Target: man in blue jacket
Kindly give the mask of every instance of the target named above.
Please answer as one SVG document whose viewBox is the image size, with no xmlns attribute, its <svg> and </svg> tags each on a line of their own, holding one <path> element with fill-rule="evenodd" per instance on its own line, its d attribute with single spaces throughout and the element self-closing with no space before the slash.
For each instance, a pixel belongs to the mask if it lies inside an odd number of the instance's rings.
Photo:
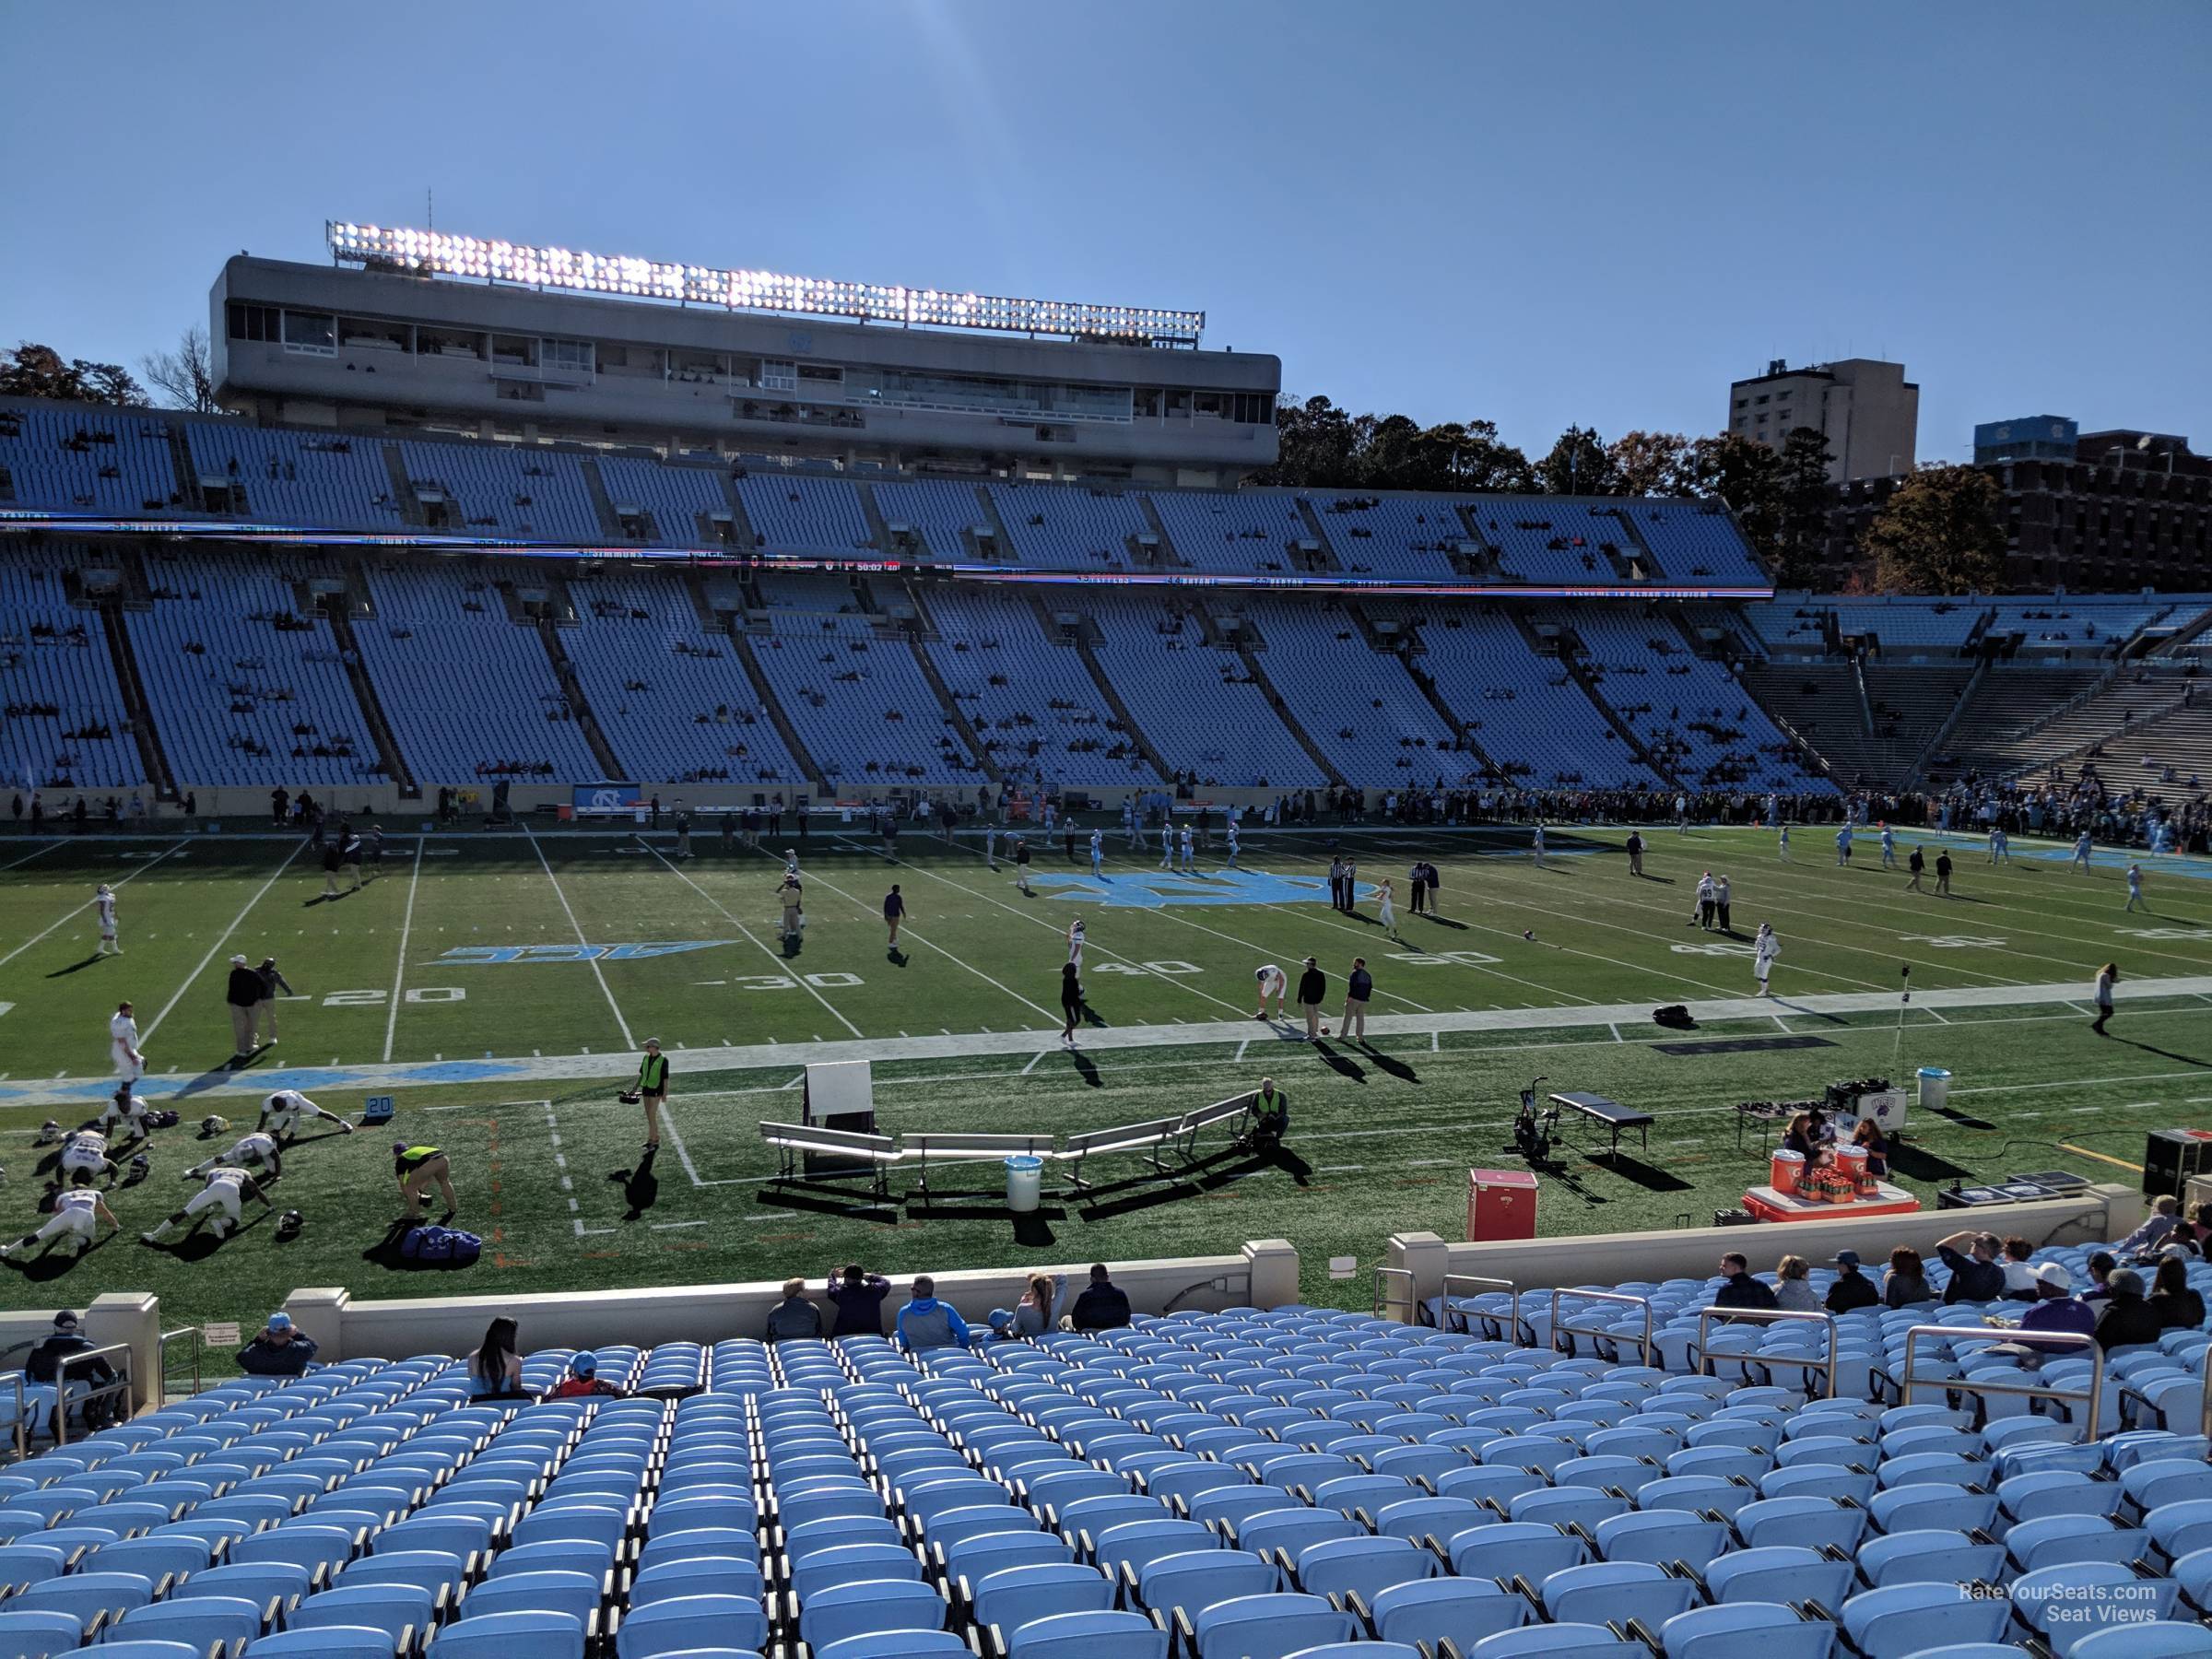
<svg viewBox="0 0 2212 1659">
<path fill-rule="evenodd" d="M 912 1281 L 912 1300 L 898 1312 L 894 1325 L 899 1345 L 910 1352 L 952 1346 L 968 1347 L 973 1340 L 968 1326 L 952 1304 L 935 1300 L 933 1278 L 921 1275 Z"/>
</svg>

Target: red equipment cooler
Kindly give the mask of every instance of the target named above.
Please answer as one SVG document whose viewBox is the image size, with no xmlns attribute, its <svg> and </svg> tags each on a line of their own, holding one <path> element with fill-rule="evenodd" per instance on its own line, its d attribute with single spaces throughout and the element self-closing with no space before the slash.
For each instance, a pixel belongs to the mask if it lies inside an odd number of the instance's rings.
<svg viewBox="0 0 2212 1659">
<path fill-rule="evenodd" d="M 1469 1178 L 1466 1238 L 1470 1242 L 1533 1239 L 1536 1235 L 1537 1179 L 1532 1171 L 1471 1169 Z"/>
</svg>

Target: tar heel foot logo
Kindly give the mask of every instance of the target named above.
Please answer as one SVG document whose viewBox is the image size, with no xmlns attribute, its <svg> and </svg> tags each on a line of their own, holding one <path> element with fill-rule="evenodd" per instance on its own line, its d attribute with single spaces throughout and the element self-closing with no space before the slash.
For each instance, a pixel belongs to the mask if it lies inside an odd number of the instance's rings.
<svg viewBox="0 0 2212 1659">
<path fill-rule="evenodd" d="M 733 943 L 731 939 L 685 942 L 665 942 L 599 945 L 584 943 L 451 947 L 436 959 L 441 965 L 481 965 L 516 963 L 578 963 L 636 960 L 698 951 Z"/>
<path fill-rule="evenodd" d="M 1075 900 L 1107 908 L 1155 909 L 1174 906 L 1320 903 L 1328 898 L 1328 883 L 1324 877 L 1290 877 L 1255 870 L 1216 868 L 1206 872 L 1138 871 L 1109 877 L 1082 874 L 1034 873 L 1029 878 L 1037 887 L 1053 888 L 1048 897 L 1056 900 Z M 1371 884 L 1361 883 L 1359 898 L 1371 900 L 1376 888 Z"/>
</svg>

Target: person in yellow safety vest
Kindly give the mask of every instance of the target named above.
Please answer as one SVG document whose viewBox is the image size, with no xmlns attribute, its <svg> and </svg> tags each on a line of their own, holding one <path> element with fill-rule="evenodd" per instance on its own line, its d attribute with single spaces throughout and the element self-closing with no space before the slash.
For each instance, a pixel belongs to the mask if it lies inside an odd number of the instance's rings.
<svg viewBox="0 0 2212 1659">
<path fill-rule="evenodd" d="M 1277 1089 L 1272 1077 L 1263 1077 L 1251 1103 L 1252 1122 L 1250 1138 L 1254 1149 L 1270 1152 L 1280 1145 L 1288 1128 L 1289 1119 L 1287 1092 Z"/>
<path fill-rule="evenodd" d="M 661 1143 L 661 1111 L 666 1101 L 671 1073 L 669 1061 L 662 1052 L 658 1039 L 649 1038 L 629 1098 L 643 1104 L 649 1134 L 642 1149 L 648 1154 L 657 1152 Z"/>
<path fill-rule="evenodd" d="M 451 1221 L 458 1213 L 457 1198 L 451 1182 L 449 1159 L 441 1148 L 426 1145 L 410 1145 L 403 1141 L 393 1142 L 395 1176 L 406 1208 L 406 1219 L 419 1222 L 423 1214 L 423 1192 L 435 1183 L 447 1206 L 441 1221 Z"/>
</svg>

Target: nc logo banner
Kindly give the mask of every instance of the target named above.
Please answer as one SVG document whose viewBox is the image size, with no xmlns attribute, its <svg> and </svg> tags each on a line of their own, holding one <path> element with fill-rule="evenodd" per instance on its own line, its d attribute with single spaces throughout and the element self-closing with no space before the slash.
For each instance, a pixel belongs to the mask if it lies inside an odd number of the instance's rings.
<svg viewBox="0 0 2212 1659">
<path fill-rule="evenodd" d="M 1057 888 L 1048 896 L 1056 900 L 1077 900 L 1104 907 L 1156 909 L 1175 906 L 1290 904 L 1327 901 L 1328 887 L 1325 877 L 1292 877 L 1241 869 L 1186 875 L 1166 871 L 1094 877 L 1088 875 L 1037 874 L 1030 877 L 1034 885 Z M 1375 890 L 1371 884 L 1361 883 L 1359 897 L 1371 900 Z"/>
<path fill-rule="evenodd" d="M 634 784 L 572 785 L 572 810 L 579 812 L 615 812 L 637 806 L 641 797 L 640 785 Z"/>
<path fill-rule="evenodd" d="M 535 963 L 635 960 L 700 950 L 732 943 L 729 939 L 710 941 L 642 943 L 613 945 L 569 944 L 452 947 L 436 959 L 442 964 L 473 965 L 523 962 Z"/>
</svg>

